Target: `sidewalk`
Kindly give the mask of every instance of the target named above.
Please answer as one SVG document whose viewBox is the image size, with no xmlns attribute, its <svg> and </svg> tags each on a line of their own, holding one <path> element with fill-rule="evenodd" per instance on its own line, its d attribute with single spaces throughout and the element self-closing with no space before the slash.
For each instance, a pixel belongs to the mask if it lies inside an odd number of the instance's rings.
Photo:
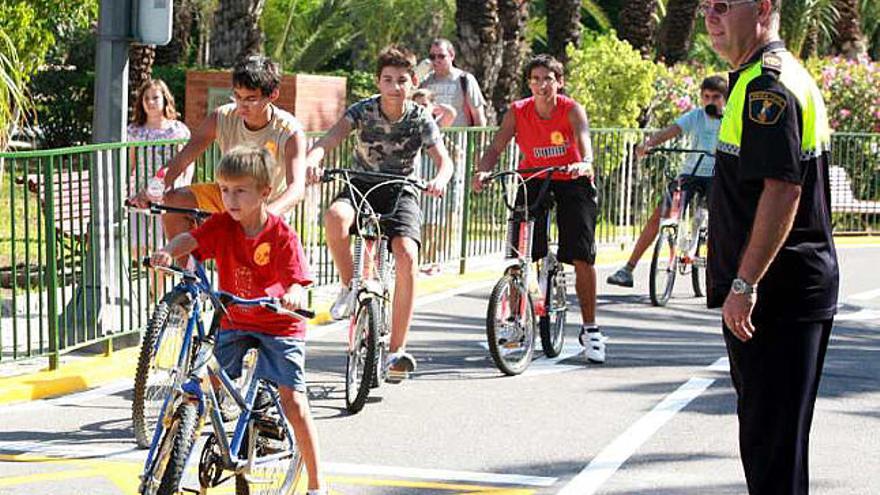
<svg viewBox="0 0 880 495">
<path fill-rule="evenodd" d="M 115 380 L 134 376 L 139 346 L 115 351 L 111 356 L 72 354 L 62 356 L 62 366 L 58 370 L 50 371 L 45 368 L 46 357 L 29 362 L 16 362 L 0 365 L 0 405 L 47 398 L 73 393 L 100 386 Z M 467 273 L 459 275 L 457 262 L 444 265 L 442 273 L 430 276 L 418 275 L 417 294 L 421 297 L 442 292 L 471 283 L 492 280 L 498 277 L 507 263 L 499 256 L 485 258 L 469 259 L 467 263 Z M 316 325 L 330 323 L 329 307 L 336 292 L 336 286 L 319 289 L 314 298 L 317 315 L 311 324 Z M 629 246 L 622 250 L 620 246 L 603 246 L 599 250 L 596 266 L 617 266 L 625 262 L 629 254 Z M 880 237 L 844 237 L 836 238 L 837 245 L 842 248 L 880 245 Z M 649 260 L 649 252 L 642 261 Z M 600 287 L 604 280 L 598 280 Z"/>
</svg>

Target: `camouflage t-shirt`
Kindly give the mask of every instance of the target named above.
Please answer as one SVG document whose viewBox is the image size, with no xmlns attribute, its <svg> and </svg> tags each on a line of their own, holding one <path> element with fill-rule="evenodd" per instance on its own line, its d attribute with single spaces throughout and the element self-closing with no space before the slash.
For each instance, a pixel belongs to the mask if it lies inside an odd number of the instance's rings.
<svg viewBox="0 0 880 495">
<path fill-rule="evenodd" d="M 416 176 L 419 170 L 415 165 L 420 150 L 429 148 L 441 141 L 440 131 L 434 120 L 425 108 L 409 100 L 405 102 L 404 112 L 401 118 L 393 122 L 387 119 L 380 109 L 379 96 L 375 95 L 357 102 L 346 110 L 345 117 L 357 131 L 357 141 L 352 169 L 356 170 L 388 173 L 406 176 Z"/>
</svg>

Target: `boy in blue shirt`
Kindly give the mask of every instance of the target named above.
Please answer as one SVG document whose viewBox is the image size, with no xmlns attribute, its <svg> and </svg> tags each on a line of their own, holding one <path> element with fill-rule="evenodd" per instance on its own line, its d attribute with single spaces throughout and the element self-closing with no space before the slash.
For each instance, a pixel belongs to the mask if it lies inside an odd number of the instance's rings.
<svg viewBox="0 0 880 495">
<path fill-rule="evenodd" d="M 652 148 L 683 134 L 689 141 L 692 149 L 713 153 L 716 147 L 721 120 L 728 90 L 727 80 L 719 76 L 709 76 L 702 81 L 700 95 L 702 106 L 689 111 L 677 119 L 675 123 L 657 132 L 636 148 L 636 157 L 641 158 Z M 641 233 L 626 265 L 607 278 L 607 283 L 625 287 L 633 287 L 633 270 L 644 253 L 658 235 L 663 204 L 656 207 Z M 690 182 L 690 187 L 702 189 L 707 197 L 714 172 L 714 157 L 703 157 L 696 171 L 694 168 L 701 155 L 690 153 L 680 173 L 692 174 L 696 177 Z"/>
</svg>

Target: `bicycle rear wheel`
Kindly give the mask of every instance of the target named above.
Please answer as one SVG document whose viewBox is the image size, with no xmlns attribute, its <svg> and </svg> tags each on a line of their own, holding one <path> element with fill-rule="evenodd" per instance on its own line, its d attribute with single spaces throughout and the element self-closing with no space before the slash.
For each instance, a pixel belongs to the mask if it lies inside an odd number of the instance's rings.
<svg viewBox="0 0 880 495">
<path fill-rule="evenodd" d="M 377 363 L 378 340 L 380 320 L 378 302 L 371 297 L 361 303 L 354 322 L 353 339 L 351 348 L 348 352 L 346 370 L 346 409 L 352 413 L 358 413 L 364 406 L 366 401 L 377 370 L 381 363 Z"/>
<path fill-rule="evenodd" d="M 184 290 L 175 290 L 165 295 L 155 309 L 144 334 L 141 346 L 135 378 L 132 408 L 133 429 L 137 445 L 142 448 L 149 448 L 164 401 L 173 389 L 176 383 L 186 378 L 191 362 L 194 349 L 190 346 L 188 355 L 184 357 L 182 366 L 177 366 L 186 335 L 186 328 L 191 309 L 190 295 Z"/>
<path fill-rule="evenodd" d="M 236 473 L 236 495 L 291 495 L 297 486 L 303 470 L 303 459 L 293 436 L 293 429 L 278 406 L 276 391 L 270 388 L 275 400 L 272 406 L 265 411 L 255 413 L 249 423 L 246 438 L 247 458 L 251 467 L 248 473 Z M 261 386 L 267 386 L 264 382 Z"/>
<path fill-rule="evenodd" d="M 555 267 L 548 273 L 547 292 L 545 299 L 545 315 L 540 317 L 539 321 L 541 342 L 544 354 L 549 358 L 555 358 L 560 354 L 564 345 L 564 331 L 567 313 L 566 286 L 566 276 L 563 268 L 560 264 L 556 263 Z"/>
<path fill-rule="evenodd" d="M 695 297 L 704 297 L 706 288 L 706 278 L 707 242 L 705 233 L 700 233 L 699 236 L 695 256 L 692 260 L 692 268 L 691 270 L 692 284 Z"/>
<path fill-rule="evenodd" d="M 656 242 L 652 258 L 649 279 L 649 293 L 651 301 L 654 306 L 665 306 L 672 294 L 677 270 L 678 260 L 676 229 L 669 227 L 662 228 Z"/>
<path fill-rule="evenodd" d="M 532 301 L 528 294 L 521 291 L 519 277 L 506 274 L 496 284 L 491 294 L 487 311 L 487 336 L 490 353 L 498 369 L 509 376 L 521 374 L 530 364 L 534 352 L 536 328 Z M 527 297 L 525 305 L 525 314 L 521 313 L 521 297 Z"/>
</svg>

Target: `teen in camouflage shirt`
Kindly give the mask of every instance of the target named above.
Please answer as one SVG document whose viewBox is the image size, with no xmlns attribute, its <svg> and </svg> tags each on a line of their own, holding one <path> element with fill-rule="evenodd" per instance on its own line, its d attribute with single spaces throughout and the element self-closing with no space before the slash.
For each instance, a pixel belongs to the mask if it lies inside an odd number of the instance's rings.
<svg viewBox="0 0 880 495">
<path fill-rule="evenodd" d="M 453 166 L 436 125 L 426 110 L 408 99 L 416 84 L 414 72 L 415 58 L 409 51 L 390 46 L 379 55 L 377 69 L 378 95 L 363 100 L 350 107 L 342 118 L 310 150 L 307 157 L 310 178 L 314 180 L 320 175 L 317 166 L 326 153 L 342 143 L 353 130 L 357 130 L 357 141 L 352 170 L 389 173 L 405 177 L 417 174 L 415 165 L 419 150 L 424 149 L 438 167 L 436 175 L 428 184 L 428 194 L 440 197 L 453 172 Z M 383 212 L 381 229 L 388 238 L 395 261 L 396 274 L 391 327 L 390 354 L 386 363 L 389 380 L 398 381 L 416 368 L 415 359 L 404 350 L 413 310 L 416 267 L 421 239 L 422 214 L 414 191 L 409 188 L 384 187 L 370 194 L 367 199 L 374 211 Z M 354 295 L 349 286 L 353 273 L 353 264 L 348 238 L 357 212 L 351 200 L 352 193 L 346 188 L 334 200 L 324 215 L 326 240 L 343 284 L 330 314 L 337 319 L 344 318 L 352 306 Z M 365 180 L 354 185 L 362 194 L 370 188 Z"/>
</svg>

